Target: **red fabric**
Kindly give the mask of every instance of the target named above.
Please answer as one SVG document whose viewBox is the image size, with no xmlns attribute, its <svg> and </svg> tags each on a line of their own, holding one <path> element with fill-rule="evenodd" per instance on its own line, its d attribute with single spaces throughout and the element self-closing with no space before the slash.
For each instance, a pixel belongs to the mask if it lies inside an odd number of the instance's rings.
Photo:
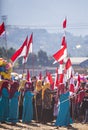
<svg viewBox="0 0 88 130">
<path fill-rule="evenodd" d="M 67 49 L 66 39 L 65 41 L 65 36 L 63 36 L 62 40 L 61 45 L 66 47 Z"/>
<path fill-rule="evenodd" d="M 64 88 L 65 88 L 64 84 L 59 84 L 59 93 L 62 94 L 64 93 Z"/>
<path fill-rule="evenodd" d="M 33 34 L 31 34 L 28 44 L 27 43 L 26 53 L 24 57 L 24 63 L 27 62 L 28 55 L 30 50 L 30 47 L 33 42 Z"/>
<path fill-rule="evenodd" d="M 70 58 L 69 58 L 66 63 L 65 66 L 65 68 L 66 70 L 70 68 L 72 65 Z"/>
<path fill-rule="evenodd" d="M 59 62 L 59 61 L 63 60 L 66 56 L 64 53 L 66 49 L 65 45 L 63 48 L 62 48 L 57 52 L 53 55 L 54 59 Z"/>
<path fill-rule="evenodd" d="M 28 69 L 27 72 L 27 81 L 30 81 L 30 73 Z"/>
<path fill-rule="evenodd" d="M 63 22 L 63 28 L 66 28 L 67 20 L 66 18 Z"/>
<path fill-rule="evenodd" d="M 2 34 L 5 30 L 4 21 L 0 26 L 0 35 L 2 35 Z"/>
<path fill-rule="evenodd" d="M 62 83 L 63 83 L 64 74 L 59 74 L 59 84 Z"/>
<path fill-rule="evenodd" d="M 48 79 L 51 85 L 52 83 L 53 85 L 53 81 L 51 73 L 48 73 Z"/>
<path fill-rule="evenodd" d="M 55 86 L 57 86 L 58 88 L 59 82 L 59 77 L 58 73 L 58 69 L 57 67 L 56 72 L 55 82 Z"/>
<path fill-rule="evenodd" d="M 12 98 L 14 96 L 15 92 L 17 92 L 19 87 L 19 83 L 17 82 L 15 82 L 11 85 L 9 93 L 9 98 Z"/>
<path fill-rule="evenodd" d="M 75 85 L 71 84 L 70 85 L 69 91 L 74 93 L 74 86 Z"/>
<path fill-rule="evenodd" d="M 22 52 L 25 46 L 26 48 L 27 46 L 28 36 L 20 48 L 13 54 L 11 58 L 12 62 L 13 62 L 18 58 L 25 55 L 26 54 L 22 54 Z"/>
<path fill-rule="evenodd" d="M 42 80 L 42 73 L 40 72 L 39 76 L 39 80 Z"/>
</svg>

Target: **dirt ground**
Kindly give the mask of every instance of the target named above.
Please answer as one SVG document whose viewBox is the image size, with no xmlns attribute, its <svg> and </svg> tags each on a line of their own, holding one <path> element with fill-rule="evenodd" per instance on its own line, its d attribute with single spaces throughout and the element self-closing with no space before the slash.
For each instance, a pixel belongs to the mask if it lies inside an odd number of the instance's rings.
<svg viewBox="0 0 88 130">
<path fill-rule="evenodd" d="M 29 124 L 24 124 L 20 122 L 15 125 L 13 125 L 6 123 L 0 124 L 0 130 L 57 130 L 57 126 L 56 128 L 53 124 L 49 123 L 45 124 L 47 125 L 37 123 L 33 121 Z M 67 129 L 72 130 L 88 130 L 88 124 L 77 123 L 73 123 L 71 128 L 61 127 L 59 127 L 59 130 L 69 130 Z"/>
</svg>

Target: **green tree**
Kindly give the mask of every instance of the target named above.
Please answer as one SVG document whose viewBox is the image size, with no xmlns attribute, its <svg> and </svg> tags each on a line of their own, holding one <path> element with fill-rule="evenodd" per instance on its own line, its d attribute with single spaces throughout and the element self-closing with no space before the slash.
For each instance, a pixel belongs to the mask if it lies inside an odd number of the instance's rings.
<svg viewBox="0 0 88 130">
<path fill-rule="evenodd" d="M 48 65 L 48 58 L 47 53 L 42 50 L 41 49 L 38 53 L 38 59 L 39 65 L 46 66 Z"/>
</svg>

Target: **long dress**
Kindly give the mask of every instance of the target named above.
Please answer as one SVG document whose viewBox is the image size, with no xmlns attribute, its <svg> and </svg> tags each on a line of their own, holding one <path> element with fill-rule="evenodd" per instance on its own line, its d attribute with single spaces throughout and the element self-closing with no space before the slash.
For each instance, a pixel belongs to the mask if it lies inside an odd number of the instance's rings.
<svg viewBox="0 0 88 130">
<path fill-rule="evenodd" d="M 0 98 L 0 122 L 4 122 L 7 121 L 9 110 L 9 93 L 7 89 L 5 88 L 2 89 L 2 94 Z"/>
<path fill-rule="evenodd" d="M 16 91 L 14 95 L 10 100 L 9 98 L 9 116 L 7 121 L 11 122 L 12 123 L 17 123 L 18 121 L 18 110 L 19 112 L 18 107 L 18 100 L 20 93 L 21 92 Z"/>
<path fill-rule="evenodd" d="M 31 122 L 31 121 L 33 118 L 33 104 L 32 100 L 34 95 L 32 92 L 28 91 L 26 91 L 24 95 L 23 103 L 23 107 L 22 120 L 23 123 L 27 123 Z"/>
<path fill-rule="evenodd" d="M 70 103 L 68 99 L 69 95 L 69 92 L 64 93 L 66 94 L 61 94 L 60 99 L 60 104 L 58 110 L 59 108 L 57 118 L 55 124 L 55 126 L 67 126 L 72 123 L 72 120 L 70 116 Z"/>
</svg>

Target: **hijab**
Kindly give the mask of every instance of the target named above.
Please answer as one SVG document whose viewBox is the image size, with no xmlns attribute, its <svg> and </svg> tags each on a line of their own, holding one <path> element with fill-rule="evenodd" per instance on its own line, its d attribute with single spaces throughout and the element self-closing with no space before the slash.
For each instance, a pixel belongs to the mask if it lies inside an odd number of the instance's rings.
<svg viewBox="0 0 88 130">
<path fill-rule="evenodd" d="M 42 90 L 42 99 L 44 99 L 45 90 L 48 89 L 50 89 L 50 83 L 48 82 L 46 82 Z"/>
<path fill-rule="evenodd" d="M 13 84 L 11 84 L 10 93 L 9 99 L 10 97 L 11 99 L 14 95 L 16 91 L 17 92 L 19 87 L 19 83 L 17 81 L 13 82 Z"/>
<path fill-rule="evenodd" d="M 40 80 L 38 80 L 36 84 L 36 91 L 38 91 L 38 92 L 42 90 L 42 81 Z"/>
<path fill-rule="evenodd" d="M 24 88 L 24 95 L 27 91 L 31 91 L 32 85 L 32 83 L 30 82 L 26 82 Z"/>
<path fill-rule="evenodd" d="M 9 81 L 7 80 L 3 80 L 2 84 L 0 88 L 0 95 L 1 97 L 3 88 L 6 88 L 9 93 Z"/>
</svg>

